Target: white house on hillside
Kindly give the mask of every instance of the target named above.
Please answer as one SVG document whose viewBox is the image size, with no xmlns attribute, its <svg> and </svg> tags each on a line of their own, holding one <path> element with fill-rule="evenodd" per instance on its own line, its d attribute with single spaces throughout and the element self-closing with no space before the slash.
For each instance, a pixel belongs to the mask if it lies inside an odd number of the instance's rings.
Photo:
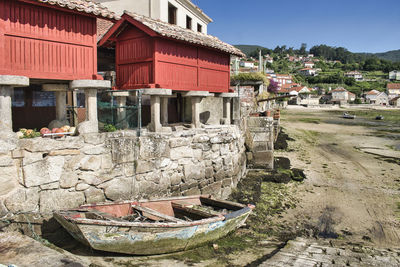
<svg viewBox="0 0 400 267">
<path fill-rule="evenodd" d="M 302 68 L 304 69 L 300 69 L 299 72 L 301 74 L 307 76 L 315 76 L 316 74 L 316 69 L 308 68 Z"/>
<path fill-rule="evenodd" d="M 348 72 L 344 74 L 346 78 L 347 77 L 353 78 L 357 81 L 362 81 L 363 79 L 363 77 L 361 73 L 357 71 L 352 71 Z"/>
<path fill-rule="evenodd" d="M 389 99 L 392 99 L 398 96 L 400 96 L 400 83 L 388 83 L 387 86 L 387 92 Z"/>
<path fill-rule="evenodd" d="M 315 64 L 312 62 L 305 62 L 304 65 L 305 68 L 313 68 Z"/>
<path fill-rule="evenodd" d="M 207 33 L 207 25 L 213 20 L 208 16 L 198 7 L 189 0 L 96 0 L 100 3 L 118 14 L 122 14 L 125 10 L 169 23 L 177 25 L 181 27 L 190 29 L 198 32 Z"/>
<path fill-rule="evenodd" d="M 349 99 L 349 92 L 345 89 L 341 87 L 340 87 L 331 91 L 332 97 L 332 101 L 335 102 L 348 101 Z"/>
<path fill-rule="evenodd" d="M 387 95 L 385 92 L 381 92 L 376 90 L 372 90 L 366 93 L 366 101 L 371 104 L 382 105 L 387 105 L 389 104 L 389 100 Z"/>
<path fill-rule="evenodd" d="M 395 70 L 390 72 L 389 73 L 389 79 L 392 80 L 400 80 L 400 71 Z"/>
</svg>

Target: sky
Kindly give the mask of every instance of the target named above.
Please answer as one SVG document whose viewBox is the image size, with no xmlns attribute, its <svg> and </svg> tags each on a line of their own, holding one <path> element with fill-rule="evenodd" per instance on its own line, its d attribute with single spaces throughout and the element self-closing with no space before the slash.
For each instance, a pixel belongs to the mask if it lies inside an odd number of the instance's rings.
<svg viewBox="0 0 400 267">
<path fill-rule="evenodd" d="M 344 47 L 353 52 L 369 52 L 374 53 L 400 49 L 400 0 L 265 0 L 191 0 L 215 21 L 208 25 L 208 33 L 217 37 L 222 40 L 231 44 L 244 44 L 259 45 L 269 48 L 273 48 L 284 45 L 298 49 L 302 43 L 306 43 L 308 49 L 315 45 L 324 44 L 331 46 Z"/>
</svg>

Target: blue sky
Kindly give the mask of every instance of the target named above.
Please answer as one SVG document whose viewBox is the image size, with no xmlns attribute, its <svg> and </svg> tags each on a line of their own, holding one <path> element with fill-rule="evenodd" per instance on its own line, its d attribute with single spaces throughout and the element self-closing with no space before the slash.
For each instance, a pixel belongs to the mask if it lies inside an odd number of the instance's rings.
<svg viewBox="0 0 400 267">
<path fill-rule="evenodd" d="M 209 24 L 208 33 L 217 37 L 226 42 L 233 44 L 253 44 L 272 48 L 283 45 L 290 47 L 299 48 L 302 43 L 306 43 L 308 49 L 314 45 L 323 44 L 334 46 L 342 46 L 353 52 L 383 52 L 400 49 L 400 0 L 278 0 L 274 1 L 268 0 L 191 0 L 196 4 L 215 21 Z"/>
</svg>

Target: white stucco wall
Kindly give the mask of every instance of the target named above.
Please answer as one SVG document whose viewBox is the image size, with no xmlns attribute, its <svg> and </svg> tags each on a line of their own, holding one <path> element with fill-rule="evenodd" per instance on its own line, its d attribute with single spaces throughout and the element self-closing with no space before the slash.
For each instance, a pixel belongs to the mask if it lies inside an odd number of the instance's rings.
<svg viewBox="0 0 400 267">
<path fill-rule="evenodd" d="M 170 3 L 177 8 L 177 25 L 186 28 L 186 16 L 192 17 L 192 30 L 197 31 L 197 24 L 202 25 L 202 32 L 207 34 L 207 24 L 210 22 L 196 9 L 191 7 L 188 0 L 96 0 L 100 3 L 118 14 L 122 14 L 124 10 L 137 13 L 146 16 L 166 22 L 168 22 L 168 3 Z"/>
</svg>

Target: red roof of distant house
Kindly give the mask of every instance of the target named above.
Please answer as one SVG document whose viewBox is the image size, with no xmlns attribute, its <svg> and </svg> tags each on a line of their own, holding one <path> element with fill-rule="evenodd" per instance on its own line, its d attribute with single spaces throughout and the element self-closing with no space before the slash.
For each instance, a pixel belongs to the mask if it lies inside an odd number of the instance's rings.
<svg viewBox="0 0 400 267">
<path fill-rule="evenodd" d="M 314 70 L 311 68 L 304 68 L 302 69 L 299 70 L 301 71 Z"/>
<path fill-rule="evenodd" d="M 388 83 L 387 85 L 387 89 L 400 89 L 400 83 Z"/>
<path fill-rule="evenodd" d="M 315 64 L 312 62 L 306 62 L 303 64 Z"/>
<path fill-rule="evenodd" d="M 331 91 L 333 92 L 344 92 L 348 91 L 344 88 L 337 88 L 333 90 Z"/>
<path fill-rule="evenodd" d="M 351 75 L 361 75 L 361 73 L 357 71 L 351 71 L 344 74 Z"/>
<path fill-rule="evenodd" d="M 379 91 L 375 90 L 369 90 L 371 91 L 367 92 L 367 95 L 376 95 L 380 93 Z"/>
<path fill-rule="evenodd" d="M 354 95 L 355 97 L 355 94 L 351 92 L 348 92 L 349 95 Z"/>
</svg>

